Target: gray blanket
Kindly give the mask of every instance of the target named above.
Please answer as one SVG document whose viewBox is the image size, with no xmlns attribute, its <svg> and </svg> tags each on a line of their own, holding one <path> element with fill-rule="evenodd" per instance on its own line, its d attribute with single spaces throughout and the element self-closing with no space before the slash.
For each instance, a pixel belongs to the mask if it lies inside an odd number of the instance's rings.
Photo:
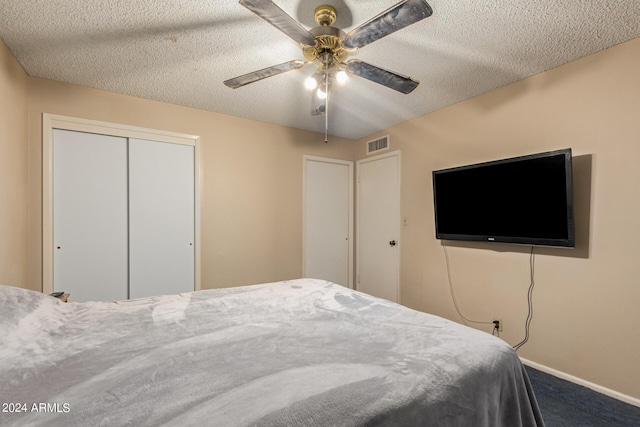
<svg viewBox="0 0 640 427">
<path fill-rule="evenodd" d="M 44 294 L 0 285 L 0 405 L 0 425 L 131 426 L 155 425 L 268 426 L 531 426 L 543 424 L 528 378 L 515 352 L 504 341 L 482 332 L 324 281 L 305 279 L 269 284 L 203 291 L 118 302 L 65 303 Z"/>
</svg>

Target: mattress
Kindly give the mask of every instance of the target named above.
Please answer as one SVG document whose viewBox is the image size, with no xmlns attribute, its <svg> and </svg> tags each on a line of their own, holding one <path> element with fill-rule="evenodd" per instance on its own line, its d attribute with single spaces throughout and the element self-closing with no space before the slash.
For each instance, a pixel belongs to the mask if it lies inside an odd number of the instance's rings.
<svg viewBox="0 0 640 427">
<path fill-rule="evenodd" d="M 499 338 L 466 326 L 324 281 L 303 279 L 266 284 L 203 291 L 114 302 L 64 303 L 45 294 L 0 285 L 0 404 L 0 424 L 12 426 L 88 426 L 200 425 L 223 426 L 537 426 L 544 425 L 525 370 L 513 349 Z"/>
</svg>

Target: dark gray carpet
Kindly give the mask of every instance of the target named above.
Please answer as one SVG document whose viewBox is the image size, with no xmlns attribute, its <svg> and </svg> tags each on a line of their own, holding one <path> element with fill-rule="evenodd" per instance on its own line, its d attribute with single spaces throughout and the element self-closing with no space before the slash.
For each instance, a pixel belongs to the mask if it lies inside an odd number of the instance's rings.
<svg viewBox="0 0 640 427">
<path fill-rule="evenodd" d="M 579 385 L 563 380 L 530 367 L 526 367 L 535 394 L 547 427 L 572 427 L 576 426 L 613 427 L 623 426 L 628 427 L 640 427 L 640 408 L 609 397 Z"/>
</svg>

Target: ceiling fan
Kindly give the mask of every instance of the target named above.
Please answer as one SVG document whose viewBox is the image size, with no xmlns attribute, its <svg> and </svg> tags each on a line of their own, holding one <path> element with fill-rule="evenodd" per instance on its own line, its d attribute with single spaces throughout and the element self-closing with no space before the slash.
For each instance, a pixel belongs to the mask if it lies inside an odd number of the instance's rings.
<svg viewBox="0 0 640 427">
<path fill-rule="evenodd" d="M 406 94 L 411 92 L 420 84 L 416 80 L 356 59 L 345 61 L 347 57 L 358 49 L 432 15 L 432 9 L 425 0 L 404 0 L 347 33 L 332 26 L 338 14 L 334 7 L 326 5 L 319 6 L 315 10 L 314 17 L 319 26 L 308 31 L 270 0 L 239 0 L 239 3 L 278 29 L 302 46 L 302 54 L 306 60 L 293 60 L 246 74 L 224 81 L 225 86 L 235 89 L 254 82 L 289 71 L 298 70 L 307 64 L 314 63 L 318 65 L 317 71 L 305 81 L 305 86 L 312 90 L 317 88 L 312 97 L 312 115 L 326 113 L 328 94 L 334 81 L 343 81 L 349 73 Z"/>
</svg>

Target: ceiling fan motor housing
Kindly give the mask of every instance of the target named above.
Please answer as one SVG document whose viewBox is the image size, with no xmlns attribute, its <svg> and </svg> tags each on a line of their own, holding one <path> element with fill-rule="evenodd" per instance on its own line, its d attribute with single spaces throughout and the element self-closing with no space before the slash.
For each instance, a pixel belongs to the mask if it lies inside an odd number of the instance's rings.
<svg viewBox="0 0 640 427">
<path fill-rule="evenodd" d="M 303 54 L 308 61 L 316 61 L 320 62 L 322 68 L 328 69 L 339 66 L 349 54 L 342 44 L 346 35 L 344 31 L 331 26 L 335 21 L 338 13 L 334 7 L 326 5 L 321 5 L 315 9 L 314 16 L 319 26 L 308 31 L 315 37 L 315 46 L 303 46 Z"/>
<path fill-rule="evenodd" d="M 349 53 L 342 45 L 342 41 L 344 40 L 345 34 L 342 30 L 328 26 L 314 28 L 309 32 L 315 37 L 316 41 L 315 46 L 303 46 L 303 56 L 309 61 L 313 61 L 317 60 L 327 66 L 333 65 L 338 66 L 347 57 Z"/>
</svg>

